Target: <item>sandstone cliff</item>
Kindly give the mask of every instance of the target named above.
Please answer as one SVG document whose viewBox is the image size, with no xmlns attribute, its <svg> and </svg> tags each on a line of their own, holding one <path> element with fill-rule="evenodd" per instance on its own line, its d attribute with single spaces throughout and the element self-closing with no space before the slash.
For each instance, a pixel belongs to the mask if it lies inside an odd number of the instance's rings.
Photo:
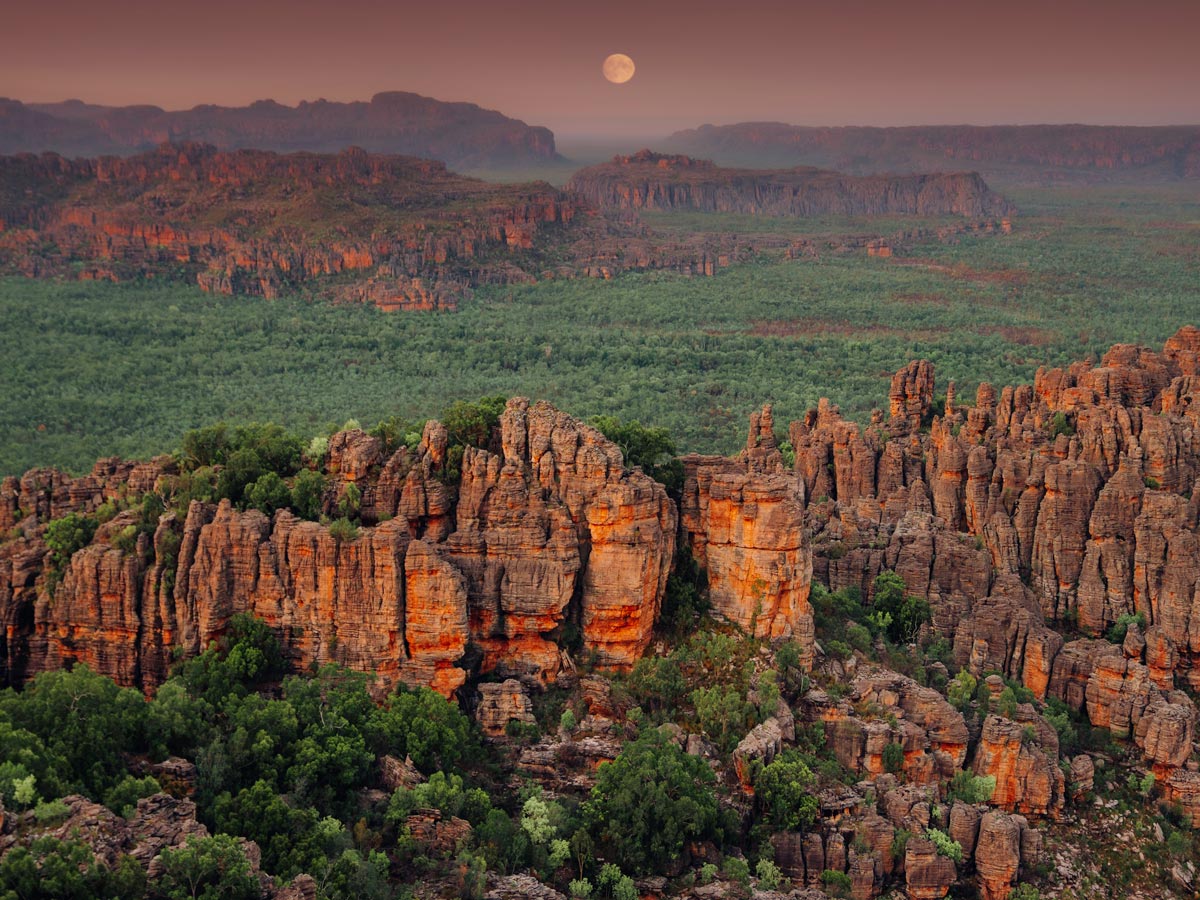
<svg viewBox="0 0 1200 900">
<path fill-rule="evenodd" d="M 388 311 L 452 309 L 474 286 L 525 282 L 554 277 L 610 277 L 626 270 L 665 269 L 706 276 L 746 256 L 753 249 L 732 238 L 699 235 L 678 238 L 655 235 L 631 217 L 600 215 L 577 196 L 541 182 L 503 185 L 457 175 L 435 160 L 371 154 L 354 147 L 335 154 L 279 154 L 257 150 L 220 151 L 208 144 L 166 144 L 137 156 L 69 160 L 53 154 L 0 157 L 0 271 L 32 277 L 69 277 L 118 281 L 144 277 L 184 278 L 211 292 L 272 297 L 303 287 L 337 302 L 370 303 Z"/>
<path fill-rule="evenodd" d="M 645 150 L 630 156 L 617 156 L 609 163 L 588 167 L 574 174 L 567 186 L 597 206 L 624 209 L 689 210 L 803 217 L 822 215 L 893 215 L 958 216 L 975 218 L 1002 217 L 1013 212 L 1010 203 L 993 193 L 976 173 L 859 177 L 812 168 L 777 170 L 732 169 L 718 167 L 710 161 L 660 154 Z"/>
<path fill-rule="evenodd" d="M 438 422 L 428 423 L 421 446 L 382 461 L 379 443 L 361 432 L 342 432 L 332 440 L 330 506 L 348 482 L 360 487 L 366 526 L 352 540 L 335 537 L 327 527 L 280 510 L 273 516 L 193 501 L 183 520 L 168 512 L 131 553 L 112 541 L 138 514 L 123 512 L 98 530 L 93 542 L 72 555 L 58 584 L 52 586 L 42 531 L 47 521 L 73 511 L 90 512 L 136 485 L 145 492 L 172 466 L 166 458 L 144 467 L 102 460 L 91 475 L 78 480 L 43 470 L 5 481 L 0 492 L 0 518 L 27 536 L 0 545 L 0 615 L 5 625 L 2 649 L 6 679 L 14 682 L 42 670 L 82 662 L 120 682 L 150 689 L 164 679 L 173 655 L 198 653 L 223 634 L 232 615 L 248 611 L 274 627 L 294 668 L 334 662 L 375 674 L 382 687 L 402 680 L 452 694 L 471 673 L 499 671 L 534 680 L 553 680 L 569 662 L 562 635 L 571 624 L 581 633 L 581 650 L 609 668 L 629 667 L 648 645 L 674 553 L 677 514 L 664 489 L 638 470 L 626 471 L 619 449 L 595 430 L 542 403 L 513 400 L 501 417 L 498 454 L 467 448 L 461 482 L 449 489 L 442 481 L 447 436 Z"/>
</svg>

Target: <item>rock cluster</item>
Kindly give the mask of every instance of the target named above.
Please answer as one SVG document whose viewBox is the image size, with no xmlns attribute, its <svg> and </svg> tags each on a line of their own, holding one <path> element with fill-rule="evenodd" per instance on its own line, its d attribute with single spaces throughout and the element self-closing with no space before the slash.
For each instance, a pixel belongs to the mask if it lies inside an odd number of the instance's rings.
<svg viewBox="0 0 1200 900">
<path fill-rule="evenodd" d="M 0 614 L 7 627 L 1 639 L 6 678 L 14 683 L 39 671 L 82 662 L 124 684 L 152 688 L 164 679 L 173 652 L 198 653 L 223 635 L 233 614 L 249 611 L 274 627 L 294 667 L 335 662 L 377 675 L 381 688 L 401 680 L 453 694 L 472 671 L 516 675 L 535 681 L 553 680 L 569 663 L 559 637 L 572 622 L 582 636 L 582 650 L 610 668 L 630 667 L 649 642 L 674 552 L 677 514 L 664 489 L 639 471 L 626 471 L 619 449 L 596 431 L 547 405 L 517 399 L 502 414 L 497 453 L 468 447 L 456 496 L 443 482 L 447 439 L 444 427 L 430 422 L 416 452 L 403 448 L 384 462 L 378 441 L 359 432 L 341 433 L 330 442 L 331 506 L 351 482 L 359 487 L 366 526 L 352 539 L 339 539 L 326 527 L 281 511 L 272 516 L 194 501 L 183 521 L 167 513 L 153 536 L 128 553 L 111 542 L 133 513 L 120 515 L 98 531 L 94 542 L 74 555 L 52 590 L 41 531 L 47 521 L 71 511 L 89 512 L 121 492 L 120 481 L 149 490 L 170 465 L 164 460 L 145 468 L 104 461 L 85 479 L 72 480 L 53 472 L 35 471 L 0 487 L 0 518 L 23 527 L 30 536 L 0 546 Z M 466 659 L 468 643 L 480 648 L 481 657 Z"/>
</svg>

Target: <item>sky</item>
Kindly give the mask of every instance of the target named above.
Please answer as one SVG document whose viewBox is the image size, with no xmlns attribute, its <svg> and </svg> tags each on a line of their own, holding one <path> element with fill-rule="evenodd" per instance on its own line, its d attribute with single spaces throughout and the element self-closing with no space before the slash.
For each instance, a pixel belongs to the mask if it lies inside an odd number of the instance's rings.
<svg viewBox="0 0 1200 900">
<path fill-rule="evenodd" d="M 203 103 L 239 105 L 267 97 L 291 105 L 303 99 L 357 100 L 385 90 L 408 90 L 446 100 L 467 100 L 552 129 L 563 137 L 657 135 L 705 123 L 772 120 L 809 125 L 1076 122 L 1106 124 L 1200 124 L 1200 0 L 871 0 L 811 2 L 807 0 L 595 0 L 436 0 L 380 2 L 376 0 L 113 0 L 0 1 L 0 96 L 39 102 L 76 98 L 109 105 L 148 103 L 175 110 Z M 633 57 L 638 72 L 627 85 L 611 85 L 600 75 L 603 58 L 617 51 Z"/>
</svg>

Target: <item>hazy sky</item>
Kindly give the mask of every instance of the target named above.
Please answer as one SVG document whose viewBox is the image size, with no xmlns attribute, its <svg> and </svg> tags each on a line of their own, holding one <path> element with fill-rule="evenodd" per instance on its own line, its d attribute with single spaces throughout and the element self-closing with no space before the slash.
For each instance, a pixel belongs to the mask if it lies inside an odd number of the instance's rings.
<svg viewBox="0 0 1200 900">
<path fill-rule="evenodd" d="M 870 124 L 1079 122 L 1148 124 L 1200 122 L 1200 0 L 858 0 L 848 3 L 795 0 L 654 0 L 591 2 L 576 0 L 427 0 L 412 2 L 285 0 L 52 0 L 0 0 L 0 96 L 39 101 L 79 98 L 105 104 L 150 103 L 174 109 L 205 103 L 236 105 L 267 97 L 291 104 L 303 99 L 362 100 L 381 90 L 409 90 L 447 100 L 468 100 L 555 130 L 560 135 L 652 135 L 708 122 L 772 119 L 804 124 Z M 619 87 L 603 81 L 599 65 L 609 52 L 627 52 L 638 65 L 634 80 Z"/>
</svg>

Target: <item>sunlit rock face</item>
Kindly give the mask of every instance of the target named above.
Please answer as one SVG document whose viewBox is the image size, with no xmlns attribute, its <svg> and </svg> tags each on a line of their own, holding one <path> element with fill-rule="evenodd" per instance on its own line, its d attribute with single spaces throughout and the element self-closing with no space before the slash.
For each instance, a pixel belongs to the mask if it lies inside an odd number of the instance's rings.
<svg viewBox="0 0 1200 900">
<path fill-rule="evenodd" d="M 0 545 L 4 564 L 0 609 L 8 626 L 3 647 L 7 678 L 17 682 L 39 671 L 82 662 L 124 684 L 151 689 L 163 680 L 174 657 L 198 653 L 225 634 L 233 615 L 250 612 L 273 627 L 294 670 L 333 662 L 373 674 L 380 690 L 400 681 L 454 695 L 471 674 L 506 673 L 534 681 L 552 681 L 570 664 L 563 635 L 572 624 L 581 636 L 582 650 L 606 668 L 628 668 L 645 650 L 658 614 L 675 548 L 677 514 L 663 487 L 637 470 L 626 470 L 619 449 L 596 431 L 543 403 L 511 400 L 501 418 L 495 451 L 467 448 L 458 484 L 445 484 L 447 435 L 440 423 L 429 422 L 416 449 L 402 448 L 385 461 L 379 441 L 356 430 L 333 435 L 328 454 L 327 513 L 355 487 L 365 524 L 350 538 L 282 510 L 270 518 L 257 511 L 194 501 L 182 522 L 170 513 L 132 549 L 117 547 L 113 538 L 139 515 L 124 512 L 98 530 L 92 543 L 73 555 L 52 590 L 41 533 L 45 522 L 73 510 L 87 513 L 135 482 L 146 491 L 170 468 L 165 459 L 150 469 L 106 461 L 82 480 L 42 471 L 5 482 L 0 509 L 15 525 L 19 511 L 29 537 Z"/>
</svg>

